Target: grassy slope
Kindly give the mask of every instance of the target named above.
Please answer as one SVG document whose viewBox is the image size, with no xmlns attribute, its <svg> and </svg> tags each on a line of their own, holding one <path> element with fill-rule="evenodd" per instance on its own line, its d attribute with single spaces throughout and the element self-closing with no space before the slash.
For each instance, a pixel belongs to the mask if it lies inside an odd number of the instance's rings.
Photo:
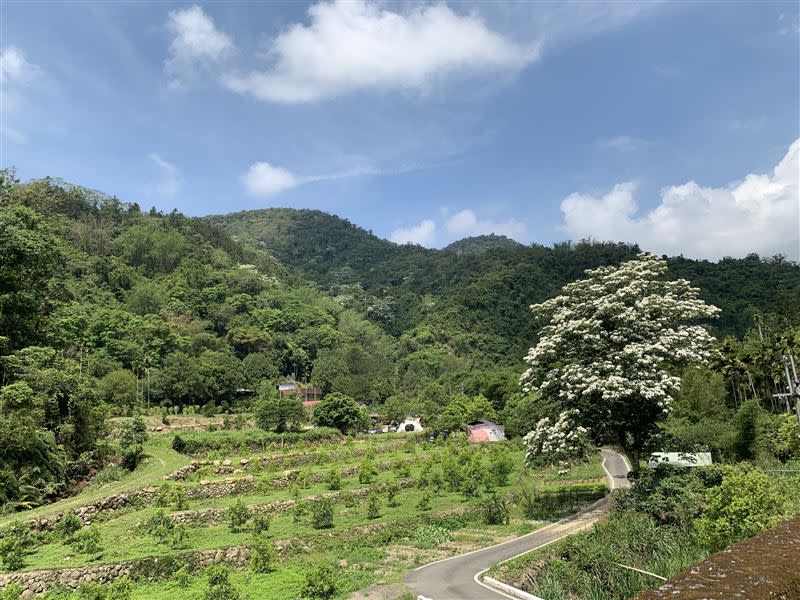
<svg viewBox="0 0 800 600">
<path fill-rule="evenodd" d="M 43 517 L 85 505 L 99 499 L 119 493 L 128 492 L 151 486 L 156 486 L 160 483 L 162 477 L 189 463 L 191 459 L 174 451 L 171 447 L 173 435 L 151 435 L 145 446 L 145 451 L 148 457 L 144 464 L 120 480 L 96 487 L 92 486 L 72 497 L 33 509 L 14 513 L 0 518 L 0 527 L 16 520 L 27 520 Z"/>
</svg>

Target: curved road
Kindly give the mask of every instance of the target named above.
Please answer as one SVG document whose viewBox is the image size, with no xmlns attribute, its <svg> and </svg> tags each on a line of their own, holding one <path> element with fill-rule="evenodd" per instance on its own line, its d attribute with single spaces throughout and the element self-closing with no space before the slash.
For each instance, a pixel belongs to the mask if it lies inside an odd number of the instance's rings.
<svg viewBox="0 0 800 600">
<path fill-rule="evenodd" d="M 602 517 L 610 507 L 610 497 L 606 497 L 582 512 L 505 543 L 431 563 L 411 571 L 405 579 L 406 587 L 416 596 L 422 596 L 431 600 L 485 600 L 493 598 L 511 597 L 478 583 L 478 575 L 493 565 L 544 546 L 590 526 Z M 602 449 L 603 463 L 612 490 L 628 486 L 627 475 L 629 468 L 623 456 L 613 451 Z"/>
</svg>

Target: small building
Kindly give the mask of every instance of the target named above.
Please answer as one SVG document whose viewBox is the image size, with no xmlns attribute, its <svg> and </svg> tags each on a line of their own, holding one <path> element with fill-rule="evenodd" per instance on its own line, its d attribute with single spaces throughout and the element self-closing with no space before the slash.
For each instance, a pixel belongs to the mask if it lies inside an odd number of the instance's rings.
<svg viewBox="0 0 800 600">
<path fill-rule="evenodd" d="M 278 389 L 283 396 L 290 396 L 296 394 L 298 394 L 304 406 L 312 406 L 322 400 L 322 393 L 321 389 L 303 385 L 293 381 L 278 385 Z"/>
<path fill-rule="evenodd" d="M 399 433 L 404 433 L 408 432 L 410 433 L 423 431 L 423 427 L 421 424 L 421 419 L 418 417 L 406 417 L 398 426 L 396 431 Z"/>
<path fill-rule="evenodd" d="M 466 425 L 466 429 L 468 434 L 468 442 L 473 443 L 505 441 L 506 437 L 504 431 L 504 426 L 485 420 L 479 420 Z"/>
<path fill-rule="evenodd" d="M 648 463 L 649 468 L 654 469 L 661 465 L 665 465 L 681 467 L 689 467 L 708 466 L 713 464 L 712 457 L 710 452 L 687 453 L 681 452 L 655 452 L 650 455 Z"/>
</svg>

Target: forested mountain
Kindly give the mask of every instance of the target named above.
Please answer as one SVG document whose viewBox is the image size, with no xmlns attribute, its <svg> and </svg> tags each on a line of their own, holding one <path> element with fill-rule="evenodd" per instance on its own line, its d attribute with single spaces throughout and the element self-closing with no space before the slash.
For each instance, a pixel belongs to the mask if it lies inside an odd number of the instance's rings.
<svg viewBox="0 0 800 600">
<path fill-rule="evenodd" d="M 553 295 L 562 285 L 581 277 L 587 268 L 620 262 L 640 252 L 637 245 L 588 242 L 525 246 L 501 236 L 467 238 L 438 251 L 415 246 L 394 244 L 333 215 L 311 210 L 267 209 L 207 217 L 235 238 L 271 252 L 286 265 L 296 268 L 331 292 L 345 297 L 395 336 L 418 326 L 435 332 L 438 339 L 463 354 L 475 354 L 486 360 L 514 364 L 520 360 L 536 330 L 526 307 Z M 753 324 L 755 315 L 780 315 L 782 320 L 800 314 L 800 267 L 780 257 L 763 258 L 753 255 L 743 259 L 725 259 L 715 262 L 677 257 L 669 258 L 671 276 L 686 278 L 702 290 L 702 298 L 722 308 L 721 318 L 709 325 L 718 336 L 743 335 Z"/>
</svg>

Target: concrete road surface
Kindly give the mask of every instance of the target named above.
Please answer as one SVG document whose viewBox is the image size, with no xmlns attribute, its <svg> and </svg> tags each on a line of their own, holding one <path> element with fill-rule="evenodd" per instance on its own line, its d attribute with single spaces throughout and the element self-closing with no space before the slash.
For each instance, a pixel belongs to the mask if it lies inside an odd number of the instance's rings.
<svg viewBox="0 0 800 600">
<path fill-rule="evenodd" d="M 489 600 L 508 596 L 489 588 L 478 582 L 477 576 L 494 564 L 541 547 L 588 527 L 601 518 L 610 508 L 611 501 L 609 497 L 599 501 L 583 512 L 528 534 L 501 544 L 428 564 L 409 573 L 405 579 L 406 587 L 416 596 L 420 595 L 433 600 Z M 603 449 L 604 466 L 612 489 L 628 486 L 627 475 L 629 468 L 623 456 L 615 452 Z"/>
</svg>

